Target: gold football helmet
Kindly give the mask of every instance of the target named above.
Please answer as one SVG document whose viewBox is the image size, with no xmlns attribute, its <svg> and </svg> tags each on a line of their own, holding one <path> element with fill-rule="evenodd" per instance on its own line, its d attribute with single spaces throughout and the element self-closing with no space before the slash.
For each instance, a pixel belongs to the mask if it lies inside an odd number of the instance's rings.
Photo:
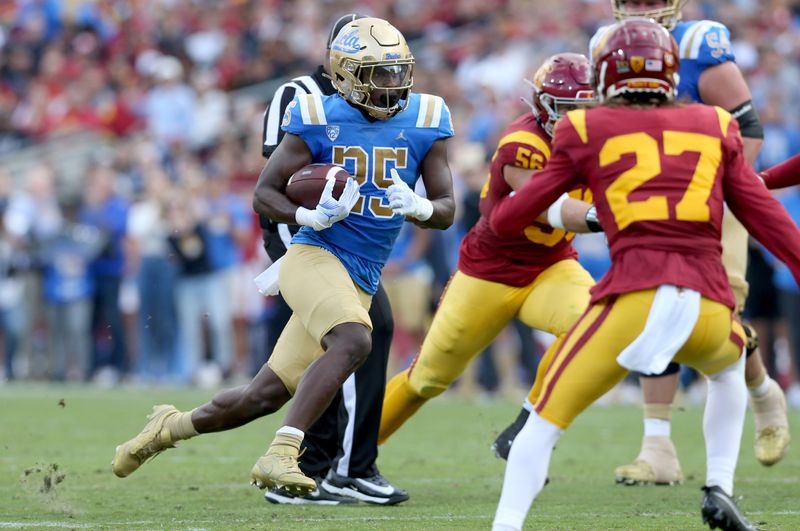
<svg viewBox="0 0 800 531">
<path fill-rule="evenodd" d="M 682 7 L 689 1 L 687 0 L 611 0 L 612 8 L 615 18 L 620 21 L 631 18 L 649 18 L 654 20 L 669 30 L 672 30 L 680 19 Z"/>
<path fill-rule="evenodd" d="M 376 18 L 361 18 L 353 21 L 344 26 L 333 41 L 330 51 L 330 64 L 332 81 L 338 92 L 351 104 L 362 109 L 371 117 L 382 120 L 388 119 L 405 109 L 408 103 L 409 93 L 413 83 L 414 58 L 402 34 L 387 21 Z"/>
</svg>

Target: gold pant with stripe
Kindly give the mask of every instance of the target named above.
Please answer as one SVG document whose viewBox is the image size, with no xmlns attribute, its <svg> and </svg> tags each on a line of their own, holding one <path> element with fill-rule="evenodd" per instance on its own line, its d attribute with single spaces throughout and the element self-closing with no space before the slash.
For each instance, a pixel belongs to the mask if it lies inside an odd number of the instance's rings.
<svg viewBox="0 0 800 531">
<path fill-rule="evenodd" d="M 575 417 L 624 378 L 628 371 L 617 363 L 616 358 L 644 329 L 656 291 L 651 289 L 624 294 L 603 303 L 592 304 L 564 339 L 544 375 L 539 396 L 534 406 L 539 415 L 564 430 Z M 687 341 L 674 357 L 674 361 L 690 366 L 706 374 L 714 374 L 736 361 L 742 353 L 745 337 L 744 330 L 730 309 L 716 302 L 702 297 L 699 318 Z"/>
<path fill-rule="evenodd" d="M 368 314 L 372 297 L 355 284 L 339 259 L 328 251 L 316 246 L 301 244 L 292 244 L 285 255 L 279 273 L 280 292 L 294 313 L 283 330 L 267 363 L 283 382 L 292 395 L 306 368 L 324 353 L 320 340 L 337 325 L 351 322 L 360 323 L 372 330 L 372 324 Z"/>
<path fill-rule="evenodd" d="M 563 260 L 551 266 L 543 272 L 528 287 L 514 287 L 469 276 L 459 271 L 453 276 L 442 298 L 422 347 L 409 372 L 408 383 L 412 390 L 421 397 L 430 398 L 440 394 L 463 373 L 467 366 L 502 330 L 514 316 L 529 326 L 560 336 L 566 333 L 584 311 L 589 302 L 589 290 L 594 284 L 593 278 L 574 260 Z"/>
</svg>

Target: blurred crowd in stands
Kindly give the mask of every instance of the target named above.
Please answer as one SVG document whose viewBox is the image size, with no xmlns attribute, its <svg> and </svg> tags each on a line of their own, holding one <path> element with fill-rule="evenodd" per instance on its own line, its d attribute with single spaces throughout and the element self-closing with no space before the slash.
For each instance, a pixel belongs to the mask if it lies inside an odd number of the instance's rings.
<svg viewBox="0 0 800 531">
<path fill-rule="evenodd" d="M 397 314 L 396 365 L 403 365 L 417 349 L 440 293 L 455 264 L 459 240 L 476 219 L 477 194 L 486 177 L 487 163 L 504 125 L 528 109 L 519 97 L 530 97 L 524 82 L 546 56 L 563 51 L 585 52 L 592 32 L 611 20 L 608 0 L 443 0 L 433 3 L 422 0 L 0 0 L 0 323 L 4 377 L 114 383 L 120 381 L 217 384 L 221 378 L 246 377 L 264 361 L 270 302 L 253 289 L 252 278 L 268 264 L 249 198 L 261 167 L 261 117 L 276 82 L 310 71 L 323 60 L 328 25 L 341 13 L 358 12 L 388 19 L 406 35 L 416 56 L 415 90 L 443 95 L 452 110 L 457 134 L 450 156 L 460 203 L 460 223 L 444 233 L 406 228 L 384 275 Z M 683 18 L 711 18 L 729 25 L 739 65 L 745 71 L 767 135 L 758 164 L 769 167 L 800 149 L 800 6 L 786 0 L 693 1 L 686 7 Z M 800 293 L 793 281 L 754 245 L 753 317 L 774 333 L 776 349 L 768 348 L 773 369 L 783 373 L 786 386 L 796 379 L 786 360 L 800 358 Z M 529 329 L 515 325 L 493 349 L 514 352 L 510 377 L 523 387 L 531 380 L 540 347 Z M 47 157 L 49 143 L 88 131 L 96 134 L 78 183 L 65 181 L 58 157 Z M 576 238 L 584 265 L 598 278 L 609 264 L 602 235 Z M 499 390 L 501 374 L 491 348 L 480 358 L 478 383 L 489 395 Z M 15 173 L 3 167 L 30 146 L 43 146 L 45 154 Z M 800 195 L 792 189 L 780 196 L 800 222 Z"/>
</svg>

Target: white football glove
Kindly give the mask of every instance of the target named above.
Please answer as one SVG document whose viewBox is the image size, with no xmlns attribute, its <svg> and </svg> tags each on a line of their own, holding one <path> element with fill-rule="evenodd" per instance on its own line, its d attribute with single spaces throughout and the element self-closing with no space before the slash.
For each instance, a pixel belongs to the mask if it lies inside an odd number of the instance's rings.
<svg viewBox="0 0 800 531">
<path fill-rule="evenodd" d="M 316 231 L 320 231 L 329 228 L 335 223 L 347 217 L 358 199 L 360 193 L 358 184 L 352 177 L 348 177 L 346 184 L 338 200 L 332 197 L 332 193 L 335 182 L 333 179 L 328 180 L 323 190 L 318 204 L 314 210 L 301 207 L 297 209 L 295 218 L 298 225 L 309 226 Z"/>
<path fill-rule="evenodd" d="M 386 188 L 386 196 L 389 201 L 389 205 L 395 214 L 413 217 L 421 221 L 426 221 L 433 215 L 433 206 L 430 200 L 416 194 L 400 177 L 396 170 L 393 167 L 390 171 L 393 184 Z"/>
</svg>

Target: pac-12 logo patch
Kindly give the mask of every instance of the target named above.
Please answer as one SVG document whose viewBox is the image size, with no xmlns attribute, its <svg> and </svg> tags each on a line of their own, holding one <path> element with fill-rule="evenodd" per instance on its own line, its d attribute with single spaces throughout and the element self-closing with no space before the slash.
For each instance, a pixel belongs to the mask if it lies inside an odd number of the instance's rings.
<svg viewBox="0 0 800 531">
<path fill-rule="evenodd" d="M 326 125 L 326 134 L 330 141 L 334 141 L 338 138 L 340 131 L 340 127 L 337 125 Z"/>
</svg>

